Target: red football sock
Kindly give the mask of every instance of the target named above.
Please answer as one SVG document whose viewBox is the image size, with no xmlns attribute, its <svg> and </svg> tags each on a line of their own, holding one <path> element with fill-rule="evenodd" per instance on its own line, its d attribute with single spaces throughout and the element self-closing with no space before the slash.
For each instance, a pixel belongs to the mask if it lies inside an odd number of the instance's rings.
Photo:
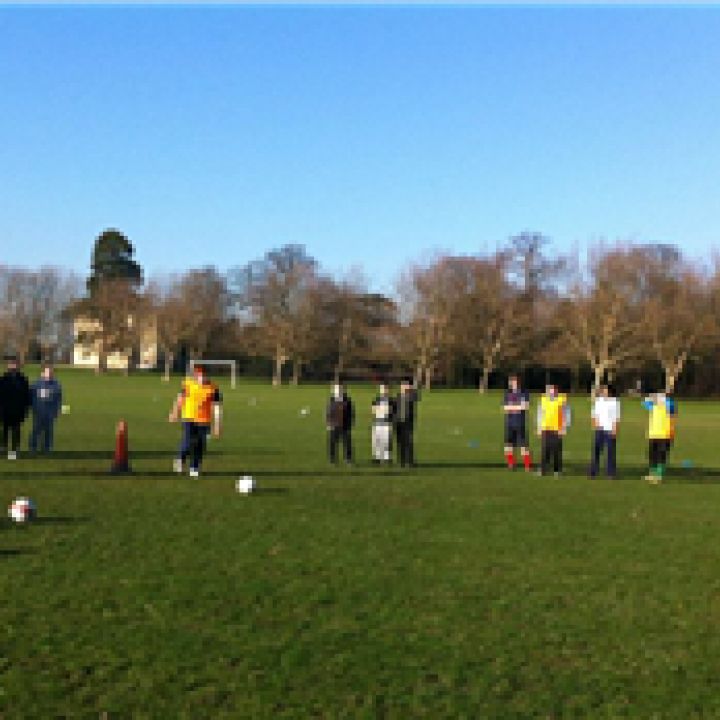
<svg viewBox="0 0 720 720">
<path fill-rule="evenodd" d="M 531 468 L 531 457 L 530 453 L 527 453 L 523 455 L 523 461 L 525 469 L 528 470 Z"/>
<path fill-rule="evenodd" d="M 515 459 L 513 451 L 509 451 L 505 453 L 505 456 L 507 464 L 510 469 L 514 468 L 515 464 Z"/>
</svg>

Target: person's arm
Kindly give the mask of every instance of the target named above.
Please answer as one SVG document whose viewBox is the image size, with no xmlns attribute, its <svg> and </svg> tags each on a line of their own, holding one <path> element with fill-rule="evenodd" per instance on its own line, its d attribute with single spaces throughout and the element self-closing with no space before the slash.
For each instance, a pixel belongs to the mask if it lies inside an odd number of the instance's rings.
<svg viewBox="0 0 720 720">
<path fill-rule="evenodd" d="M 326 429 L 331 431 L 332 427 L 332 423 L 333 401 L 334 403 L 332 396 L 328 401 L 326 408 Z"/>
<path fill-rule="evenodd" d="M 654 400 L 650 397 L 649 396 L 645 398 L 644 399 L 642 403 L 643 407 L 647 410 L 651 410 L 652 409 L 654 404 Z"/>
<path fill-rule="evenodd" d="M 613 424 L 612 433 L 613 437 L 617 436 L 617 434 L 621 418 L 621 406 L 619 400 L 615 400 L 615 416 Z"/>
<path fill-rule="evenodd" d="M 538 403 L 537 411 L 536 415 L 537 435 L 540 436 L 542 432 L 543 414 L 542 403 Z"/>
<path fill-rule="evenodd" d="M 222 396 L 219 390 L 217 388 L 213 397 L 212 414 L 212 423 L 211 432 L 214 437 L 220 437 L 222 430 L 222 418 L 223 414 L 222 409 Z"/>
<path fill-rule="evenodd" d="M 598 414 L 597 403 L 597 399 L 593 401 L 591 412 L 591 424 L 594 430 L 599 428 Z"/>
<path fill-rule="evenodd" d="M 572 413 L 569 404 L 565 403 L 563 406 L 563 425 L 560 434 L 565 435 L 572 422 Z"/>
<path fill-rule="evenodd" d="M 182 405 L 184 397 L 184 392 L 180 392 L 176 398 L 170 411 L 168 418 L 169 422 L 173 423 L 178 421 L 181 415 Z"/>
<path fill-rule="evenodd" d="M 54 395 L 53 417 L 56 419 L 59 415 L 61 410 L 62 404 L 62 388 L 59 382 L 56 381 L 56 391 Z"/>
</svg>

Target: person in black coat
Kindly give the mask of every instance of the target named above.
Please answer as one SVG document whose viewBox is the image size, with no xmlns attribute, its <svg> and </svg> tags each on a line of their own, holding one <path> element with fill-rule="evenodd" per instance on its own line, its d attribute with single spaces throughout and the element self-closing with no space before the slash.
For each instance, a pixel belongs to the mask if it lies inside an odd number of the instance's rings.
<svg viewBox="0 0 720 720">
<path fill-rule="evenodd" d="M 0 419 L 2 423 L 2 447 L 7 450 L 7 458 L 15 461 L 20 444 L 21 426 L 27 416 L 32 403 L 30 387 L 27 377 L 20 370 L 17 358 L 10 355 L 7 359 L 7 370 L 0 378 Z"/>
<path fill-rule="evenodd" d="M 351 465 L 353 457 L 351 432 L 354 422 L 354 410 L 353 403 L 340 383 L 333 385 L 333 390 L 326 409 L 326 425 L 328 433 L 328 451 L 330 463 L 337 464 L 338 445 L 342 443 L 346 463 Z"/>
<path fill-rule="evenodd" d="M 418 399 L 417 390 L 408 379 L 401 381 L 400 392 L 395 401 L 395 427 L 400 466 L 415 467 L 414 442 L 413 436 L 416 417 L 416 406 Z"/>
</svg>

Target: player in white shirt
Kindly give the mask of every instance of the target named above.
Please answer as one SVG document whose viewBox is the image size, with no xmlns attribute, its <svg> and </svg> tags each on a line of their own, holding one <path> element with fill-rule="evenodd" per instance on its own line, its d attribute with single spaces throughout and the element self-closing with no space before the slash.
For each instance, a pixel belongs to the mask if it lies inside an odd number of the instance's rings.
<svg viewBox="0 0 720 720">
<path fill-rule="evenodd" d="M 601 457 L 604 450 L 606 453 L 606 470 L 608 477 L 615 478 L 617 473 L 616 466 L 616 446 L 617 434 L 621 416 L 620 403 L 608 386 L 602 385 L 598 390 L 593 402 L 591 415 L 594 431 L 592 457 L 589 474 L 592 478 L 598 475 Z"/>
</svg>

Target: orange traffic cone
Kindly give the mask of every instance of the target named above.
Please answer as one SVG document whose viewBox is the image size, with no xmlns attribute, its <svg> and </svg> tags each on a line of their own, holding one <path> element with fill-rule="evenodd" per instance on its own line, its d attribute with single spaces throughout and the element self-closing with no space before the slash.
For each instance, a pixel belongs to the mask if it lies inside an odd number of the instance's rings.
<svg viewBox="0 0 720 720">
<path fill-rule="evenodd" d="M 129 473 L 131 472 L 129 461 L 128 448 L 128 426 L 126 420 L 122 419 L 118 423 L 116 429 L 116 440 L 114 457 L 112 466 L 110 472 L 114 474 Z"/>
</svg>

